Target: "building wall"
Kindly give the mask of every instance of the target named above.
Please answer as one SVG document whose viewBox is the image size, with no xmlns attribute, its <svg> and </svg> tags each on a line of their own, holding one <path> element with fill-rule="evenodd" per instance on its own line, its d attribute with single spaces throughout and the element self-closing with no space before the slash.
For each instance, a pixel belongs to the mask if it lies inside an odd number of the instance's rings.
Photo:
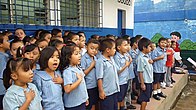
<svg viewBox="0 0 196 110">
<path fill-rule="evenodd" d="M 192 42 L 196 42 L 196 10 L 195 3 L 196 5 L 196 0 L 135 0 L 135 12 L 134 14 L 135 18 L 134 35 L 139 34 L 141 34 L 149 38 L 151 38 L 157 33 L 159 33 L 165 37 L 170 37 L 169 34 L 173 31 L 179 31 L 182 35 L 182 39 L 179 41 L 182 42 L 187 39 L 194 41 Z"/>
<path fill-rule="evenodd" d="M 133 24 L 134 18 L 134 13 L 133 15 L 134 9 L 134 5 L 133 0 L 121 0 L 122 1 L 131 1 L 129 6 L 123 3 L 119 2 L 120 0 L 102 0 L 103 2 L 102 6 L 103 8 L 103 15 L 102 20 L 103 18 L 103 23 L 101 28 L 80 27 L 64 26 L 58 26 L 40 25 L 35 25 L 29 24 L 31 25 L 15 24 L 0 24 L 0 32 L 1 30 L 5 30 L 7 29 L 13 31 L 13 33 L 16 28 L 22 28 L 26 30 L 27 35 L 33 35 L 34 31 L 40 29 L 45 29 L 50 31 L 54 28 L 58 28 L 64 30 L 70 30 L 75 32 L 80 31 L 84 31 L 86 34 L 88 39 L 92 34 L 97 34 L 103 36 L 108 34 L 112 34 L 118 36 L 118 18 L 118 9 L 123 10 L 126 12 L 124 13 L 126 17 L 125 18 L 123 28 L 122 28 L 125 32 L 125 34 L 127 34 L 131 36 L 133 35 L 133 31 L 134 23 Z"/>
</svg>

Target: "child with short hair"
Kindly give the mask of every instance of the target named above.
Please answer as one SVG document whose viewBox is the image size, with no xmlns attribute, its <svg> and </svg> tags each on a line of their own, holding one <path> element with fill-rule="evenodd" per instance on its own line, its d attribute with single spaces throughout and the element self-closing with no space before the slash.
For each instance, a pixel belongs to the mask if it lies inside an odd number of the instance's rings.
<svg viewBox="0 0 196 110">
<path fill-rule="evenodd" d="M 49 43 L 52 36 L 50 32 L 46 30 L 43 30 L 40 34 L 39 39 L 44 39 Z"/>
<path fill-rule="evenodd" d="M 52 37 L 61 37 L 62 39 L 62 30 L 55 28 L 53 29 L 52 29 L 51 33 Z"/>
<path fill-rule="evenodd" d="M 95 106 L 97 103 L 99 98 L 98 93 L 97 83 L 95 69 L 95 64 L 97 60 L 96 53 L 97 50 L 98 52 L 99 46 L 100 43 L 96 40 L 89 40 L 87 43 L 87 52 L 82 56 L 81 63 L 81 67 L 83 68 L 85 75 L 85 80 L 87 88 L 87 90 L 89 98 L 89 105 L 87 107 L 88 110 L 95 110 Z"/>
<path fill-rule="evenodd" d="M 60 53 L 61 53 L 61 50 L 64 45 L 65 47 L 65 44 L 61 41 L 57 39 L 53 40 L 52 39 L 49 43 L 49 46 L 52 46 L 57 48 Z"/>
<path fill-rule="evenodd" d="M 87 51 L 86 48 L 86 37 L 84 32 L 80 31 L 77 33 L 79 35 L 79 39 L 80 43 L 79 46 L 81 50 L 81 55 L 83 56 L 86 52 Z"/>
<path fill-rule="evenodd" d="M 40 39 L 35 42 L 35 44 L 39 47 L 40 51 L 41 51 L 48 46 L 49 42 L 47 40 L 43 39 Z"/>
<path fill-rule="evenodd" d="M 115 45 L 115 41 L 111 39 L 104 39 L 106 40 L 102 40 L 100 44 L 100 50 L 102 53 L 99 58 L 97 62 L 96 63 L 95 70 L 96 68 L 96 75 L 98 82 L 99 98 L 101 99 L 100 102 L 100 109 L 103 110 L 117 110 L 118 108 L 118 106 L 117 101 L 118 103 L 117 97 L 117 93 L 120 91 L 118 77 L 116 66 L 113 57 L 116 51 Z"/>
<path fill-rule="evenodd" d="M 32 64 L 30 60 L 25 58 L 21 58 L 13 59 L 13 58 L 9 60 L 4 71 L 3 77 L 4 85 L 7 90 L 7 91 L 3 99 L 3 106 L 4 110 L 14 110 L 18 109 L 27 110 L 35 110 L 36 107 L 36 110 L 42 110 L 41 102 L 41 98 L 37 89 L 35 85 L 31 83 L 33 80 L 33 73 L 31 69 L 32 67 L 31 63 Z"/>
<path fill-rule="evenodd" d="M 154 76 L 153 79 L 154 77 L 153 81 L 154 79 L 153 84 L 153 98 L 157 100 L 161 100 L 160 97 L 166 98 L 166 95 L 163 94 L 161 90 L 161 85 L 160 83 L 164 81 L 164 77 L 166 70 L 166 62 L 167 58 L 166 51 L 165 46 L 166 48 L 166 38 L 163 38 L 163 37 L 159 39 L 158 42 L 158 47 L 153 51 L 151 55 L 153 62 L 153 72 Z"/>
<path fill-rule="evenodd" d="M 34 78 L 33 82 L 36 86 L 42 98 L 42 103 L 43 109 L 48 110 L 64 110 L 64 106 L 62 96 L 62 88 L 61 84 L 63 84 L 63 80 L 61 77 L 61 76 L 60 72 L 56 71 L 59 65 L 60 61 L 60 54 L 58 50 L 54 47 L 48 46 L 50 47 L 46 47 L 41 53 L 39 60 L 39 62 L 41 70 L 36 72 Z"/>
<path fill-rule="evenodd" d="M 15 31 L 15 33 L 16 37 L 20 40 L 23 40 L 26 36 L 25 31 L 21 28 L 17 28 Z"/>
<path fill-rule="evenodd" d="M 114 57 L 115 62 L 120 69 L 117 73 L 118 73 L 119 82 L 120 88 L 120 92 L 118 94 L 118 106 L 120 110 L 124 110 L 125 105 L 124 104 L 124 99 L 127 91 L 128 85 L 127 85 L 129 74 L 129 70 L 128 68 L 132 61 L 132 59 L 126 55 L 128 48 L 127 50 L 128 46 L 128 42 L 127 40 L 122 38 L 118 38 L 117 40 L 116 38 L 116 49 L 117 51 Z"/>
<path fill-rule="evenodd" d="M 5 93 L 6 91 L 3 85 L 3 70 L 5 69 L 7 62 L 9 58 L 9 55 L 5 52 L 8 50 L 9 50 L 10 43 L 7 41 L 9 40 L 7 35 L 3 33 L 0 33 L 0 109 L 3 109 L 2 101 Z"/>
<path fill-rule="evenodd" d="M 74 42 L 78 47 L 80 43 L 79 36 L 79 35 L 73 32 L 69 32 L 69 35 L 68 33 L 67 37 L 64 38 L 64 42 L 66 43 L 67 41 L 71 41 Z"/>
<path fill-rule="evenodd" d="M 66 109 L 67 110 L 86 110 L 86 106 L 88 105 L 88 95 L 84 78 L 84 74 L 85 75 L 81 67 L 79 66 L 81 58 L 80 50 L 78 46 L 74 46 L 74 45 L 72 46 L 64 46 L 61 51 L 60 66 L 60 71 L 61 71 L 63 75 L 64 85 L 64 96 L 63 98 L 64 102 L 64 106 Z"/>
<path fill-rule="evenodd" d="M 149 57 L 148 53 L 151 52 L 151 42 L 150 40 L 146 38 L 142 38 L 138 43 L 138 47 L 141 52 L 139 54 L 136 61 L 137 66 L 137 70 L 139 79 L 140 87 L 141 89 L 140 94 L 138 98 L 138 101 L 142 103 L 141 104 L 140 110 L 145 110 L 147 105 L 147 102 L 151 101 L 150 100 L 151 95 L 152 91 L 153 74 L 153 69 L 152 64 L 149 63 L 150 58 Z"/>
<path fill-rule="evenodd" d="M 17 39 L 13 39 L 15 40 L 11 41 L 10 46 L 10 53 L 13 58 L 14 58 L 18 57 L 15 55 L 17 55 L 17 51 L 20 46 L 21 48 L 25 45 L 24 44 L 21 40 Z"/>
</svg>

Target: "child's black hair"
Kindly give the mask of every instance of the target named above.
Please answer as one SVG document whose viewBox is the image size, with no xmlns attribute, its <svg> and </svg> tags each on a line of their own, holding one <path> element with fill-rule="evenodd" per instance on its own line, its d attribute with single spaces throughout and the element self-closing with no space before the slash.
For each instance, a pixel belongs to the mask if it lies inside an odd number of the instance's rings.
<svg viewBox="0 0 196 110">
<path fill-rule="evenodd" d="M 37 45 L 33 44 L 29 44 L 31 45 L 28 45 L 21 47 L 18 48 L 17 51 L 16 57 L 22 57 L 22 55 L 23 55 L 27 52 L 31 52 L 32 51 L 36 48 L 38 48 L 39 52 L 40 52 L 40 51 Z"/>
<path fill-rule="evenodd" d="M 143 48 L 147 48 L 151 43 L 151 41 L 150 40 L 146 38 L 141 38 L 143 39 L 139 40 L 138 45 L 138 49 L 141 51 L 143 51 Z"/>
<path fill-rule="evenodd" d="M 116 50 L 119 51 L 117 47 L 121 45 L 124 41 L 128 41 L 126 40 L 128 39 L 120 38 L 121 37 L 117 38 L 115 42 L 116 44 Z"/>
<path fill-rule="evenodd" d="M 163 37 L 162 37 L 158 40 L 158 44 L 159 43 L 162 41 L 167 41 L 167 39 Z"/>
<path fill-rule="evenodd" d="M 57 39 L 53 39 L 55 40 L 51 40 L 49 43 L 49 46 L 51 46 L 55 47 L 59 45 L 59 44 L 63 44 L 63 42 Z"/>
<path fill-rule="evenodd" d="M 40 30 L 36 30 L 34 34 L 34 37 L 35 39 L 39 39 L 40 34 L 43 30 L 44 32 L 44 29 L 38 29 Z"/>
<path fill-rule="evenodd" d="M 133 36 L 130 40 L 130 46 L 132 47 L 134 43 L 137 43 L 137 39 L 134 37 Z"/>
<path fill-rule="evenodd" d="M 59 29 L 55 28 L 51 31 L 52 36 L 56 36 L 57 34 L 63 32 Z"/>
<path fill-rule="evenodd" d="M 27 42 L 28 43 L 29 43 L 35 39 L 34 37 L 27 36 L 22 40 L 24 44 L 25 46 Z"/>
<path fill-rule="evenodd" d="M 108 48 L 110 49 L 114 46 L 112 45 L 115 45 L 115 41 L 112 39 L 105 39 L 101 41 L 100 44 L 100 51 L 103 52 Z"/>
<path fill-rule="evenodd" d="M 100 45 L 100 42 L 98 40 L 94 39 L 90 39 L 87 43 L 87 45 L 91 43 Z"/>
<path fill-rule="evenodd" d="M 135 37 L 138 42 L 143 36 L 141 35 L 136 35 Z"/>
<path fill-rule="evenodd" d="M 60 54 L 58 50 L 54 47 L 50 46 L 49 46 L 45 48 L 44 48 L 41 52 L 39 60 L 40 68 L 42 70 L 46 70 L 44 69 L 48 68 L 48 61 L 54 53 L 56 50 L 58 53 L 60 57 Z"/>
<path fill-rule="evenodd" d="M 24 30 L 22 31 L 26 34 L 25 30 L 21 28 L 16 28 L 14 32 L 17 32 L 15 31 L 20 29 L 21 30 Z"/>
<path fill-rule="evenodd" d="M 10 42 L 10 50 L 15 42 L 16 43 L 20 42 L 24 45 L 23 41 L 19 39 L 14 39 L 14 40 Z"/>
<path fill-rule="evenodd" d="M 4 33 L 0 33 L 0 43 L 3 43 L 4 39 L 4 35 L 5 36 L 7 35 Z"/>
<path fill-rule="evenodd" d="M 60 64 L 59 69 L 61 72 L 62 74 L 63 72 L 63 70 L 67 68 L 69 66 L 70 62 L 71 55 L 72 55 L 75 50 L 75 48 L 79 47 L 78 48 L 80 47 L 76 46 L 77 45 L 72 46 L 67 45 L 63 47 L 61 51 Z"/>
<path fill-rule="evenodd" d="M 39 39 L 45 39 L 45 38 L 47 34 L 51 34 L 49 31 L 45 30 L 43 30 L 40 34 Z"/>
<path fill-rule="evenodd" d="M 3 72 L 3 82 L 6 89 L 8 89 L 12 84 L 11 78 L 11 74 L 14 72 L 17 72 L 18 69 L 21 68 L 26 72 L 31 69 L 32 69 L 33 65 L 31 61 L 32 60 L 30 60 L 26 58 L 18 58 L 16 59 L 12 58 L 8 60 L 6 67 Z"/>
<path fill-rule="evenodd" d="M 175 35 L 180 38 L 178 39 L 181 39 L 181 34 L 179 32 L 175 31 L 175 32 L 170 33 L 170 37 L 171 35 Z"/>
</svg>

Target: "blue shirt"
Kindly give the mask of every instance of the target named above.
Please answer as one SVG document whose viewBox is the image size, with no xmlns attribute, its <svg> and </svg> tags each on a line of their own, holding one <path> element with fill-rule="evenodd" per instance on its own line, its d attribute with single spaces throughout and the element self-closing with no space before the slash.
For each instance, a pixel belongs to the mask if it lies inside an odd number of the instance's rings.
<svg viewBox="0 0 196 110">
<path fill-rule="evenodd" d="M 117 51 L 114 57 L 114 60 L 116 64 L 120 69 L 124 66 L 125 66 L 126 61 L 129 61 L 129 58 L 125 55 L 123 55 L 118 52 Z M 123 72 L 122 70 L 122 72 L 118 74 L 119 81 L 119 85 L 127 84 L 127 82 L 129 78 L 129 70 L 127 66 L 124 70 Z"/>
<path fill-rule="evenodd" d="M 41 102 L 41 98 L 37 89 L 35 85 L 31 83 L 28 83 L 28 87 L 25 89 L 19 86 L 15 85 L 14 84 L 9 87 L 3 99 L 3 109 L 6 110 L 17 110 L 23 105 L 26 100 L 26 95 L 25 97 L 24 90 L 28 91 L 27 92 L 31 89 L 35 91 L 35 96 L 33 100 L 31 102 L 28 108 L 28 110 L 42 110 Z"/>
<path fill-rule="evenodd" d="M 85 80 L 87 88 L 87 89 L 91 89 L 97 87 L 97 83 L 95 71 L 95 68 L 94 68 L 89 72 L 90 73 L 85 76 Z M 88 53 L 85 53 L 82 57 L 81 62 L 81 66 L 83 70 L 86 70 L 91 64 L 93 60 L 91 58 Z M 94 55 L 94 60 L 97 61 L 97 59 Z"/>
<path fill-rule="evenodd" d="M 131 79 L 135 78 L 134 70 L 133 63 L 132 61 L 130 65 L 128 68 L 129 75 L 129 79 Z M 131 55 L 128 53 L 124 54 L 128 57 Z"/>
<path fill-rule="evenodd" d="M 81 104 L 86 102 L 88 98 L 88 95 L 86 86 L 84 78 L 83 78 L 81 82 L 78 87 L 69 93 L 68 94 L 64 92 L 64 106 L 67 107 L 75 107 L 81 105 Z M 68 68 L 63 71 L 64 86 L 72 84 L 78 80 L 76 74 L 76 73 L 81 74 L 84 76 L 83 70 L 77 66 L 75 67 L 69 66 Z"/>
<path fill-rule="evenodd" d="M 3 72 L 6 67 L 7 62 L 9 58 L 9 55 L 5 53 L 1 52 L 0 53 L 0 95 L 4 95 L 6 91 L 6 90 L 3 84 Z"/>
<path fill-rule="evenodd" d="M 132 62 L 135 69 L 136 66 L 136 60 L 138 55 L 138 51 L 133 49 L 132 48 L 129 52 L 130 56 L 131 54 Z"/>
<path fill-rule="evenodd" d="M 42 105 L 44 109 L 45 110 L 64 110 L 64 108 L 62 96 L 62 88 L 61 84 L 55 84 L 53 81 L 52 77 L 47 73 L 45 72 L 47 71 L 37 71 L 34 76 L 33 82 L 36 86 L 37 87 L 41 97 L 42 97 Z M 55 76 L 59 75 L 60 76 L 61 76 L 60 73 L 59 73 L 55 71 Z"/>
<path fill-rule="evenodd" d="M 151 54 L 151 56 L 152 60 L 153 60 L 162 55 L 164 55 L 164 59 L 158 60 L 153 63 L 153 72 L 156 73 L 165 73 L 166 71 L 166 62 L 167 58 L 166 51 L 165 49 L 162 49 L 158 46 Z"/>
<path fill-rule="evenodd" d="M 144 79 L 144 83 L 152 83 L 153 81 L 153 68 L 152 64 L 149 63 L 149 59 L 150 60 L 148 55 L 146 55 L 142 52 L 140 52 L 136 61 L 136 62 L 138 66 L 137 67 L 137 71 L 142 73 Z"/>
<path fill-rule="evenodd" d="M 97 80 L 100 79 L 102 79 L 103 85 L 103 87 L 102 85 L 104 91 L 106 95 L 107 96 L 108 96 L 120 91 L 119 84 L 118 76 L 116 66 L 115 68 L 115 63 L 113 58 L 111 57 L 110 56 L 110 60 L 106 59 L 102 54 L 98 60 L 97 59 L 96 66 L 96 74 Z"/>
</svg>

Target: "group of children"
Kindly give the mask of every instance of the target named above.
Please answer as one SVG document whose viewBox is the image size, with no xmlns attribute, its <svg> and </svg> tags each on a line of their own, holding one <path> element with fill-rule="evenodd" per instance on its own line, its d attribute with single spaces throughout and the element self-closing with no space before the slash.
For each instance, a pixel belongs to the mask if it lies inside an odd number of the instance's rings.
<svg viewBox="0 0 196 110">
<path fill-rule="evenodd" d="M 158 42 L 158 46 L 155 50 L 151 49 L 155 47 L 150 40 L 141 36 L 132 37 L 126 36 L 116 38 L 112 35 L 108 35 L 104 37 L 100 37 L 97 35 L 92 35 L 86 44 L 86 38 L 84 32 L 75 33 L 67 30 L 62 36 L 62 31 L 58 29 L 54 29 L 50 32 L 45 30 L 37 30 L 33 38 L 26 36 L 25 31 L 19 28 L 20 29 L 16 29 L 15 34 L 12 38 L 7 37 L 12 34 L 9 32 L 0 33 L 0 102 L 0 109 L 9 110 L 21 109 L 38 110 L 93 110 L 97 109 L 104 110 L 124 110 L 126 105 L 126 109 L 135 109 L 136 107 L 131 104 L 131 100 L 136 98 L 137 102 L 141 104 L 141 110 L 144 110 L 151 97 L 151 93 L 153 93 L 152 97 L 159 101 L 161 96 L 165 98 L 167 96 L 162 93 L 160 83 L 165 82 L 167 86 L 172 87 L 171 69 L 174 65 L 173 48 L 175 48 L 176 42 L 165 38 L 160 38 Z"/>
</svg>

